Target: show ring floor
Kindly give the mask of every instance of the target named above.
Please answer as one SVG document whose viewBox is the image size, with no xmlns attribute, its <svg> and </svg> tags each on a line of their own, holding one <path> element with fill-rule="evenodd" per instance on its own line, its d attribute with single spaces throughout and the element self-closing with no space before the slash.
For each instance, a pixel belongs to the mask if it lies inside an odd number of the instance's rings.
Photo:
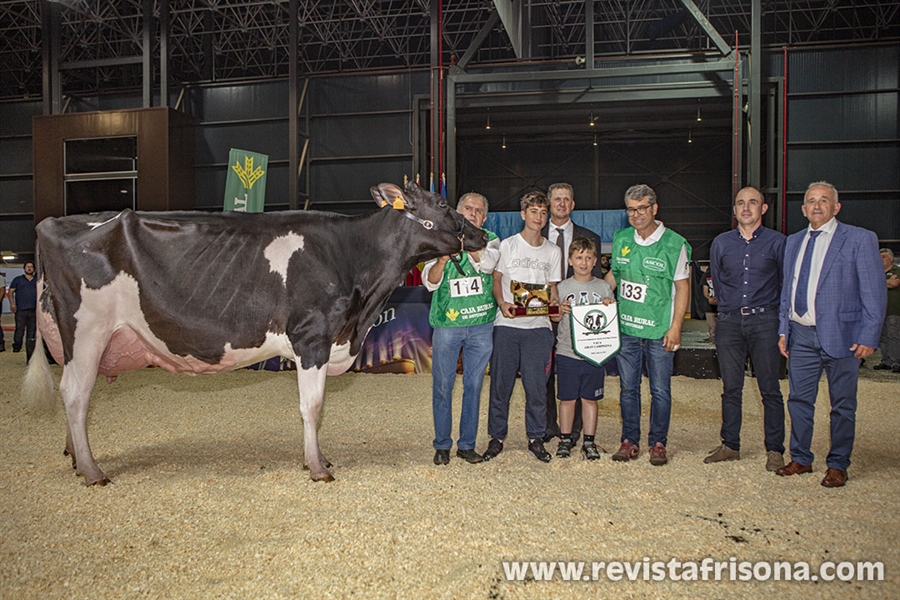
<svg viewBox="0 0 900 600">
<path fill-rule="evenodd" d="M 0 353 L 0 519 L 0 598 L 341 598 L 356 594 L 374 598 L 894 598 L 900 582 L 900 446 L 895 442 L 900 425 L 900 378 L 873 372 L 868 362 L 860 380 L 856 444 L 847 487 L 829 490 L 820 485 L 828 443 L 827 383 L 821 383 L 813 447 L 815 474 L 782 478 L 765 471 L 760 398 L 752 378 L 745 383 L 742 460 L 705 466 L 701 459 L 719 443 L 721 381 L 674 377 L 668 466 L 651 467 L 645 446 L 636 462 L 615 464 L 608 454 L 593 464 L 576 457 L 540 463 L 526 452 L 523 393 L 517 384 L 510 411 L 510 433 L 503 454 L 489 463 L 470 465 L 454 457 L 444 468 L 432 464 L 431 376 L 346 374 L 329 379 L 320 435 L 323 452 L 334 463 L 335 483 L 312 483 L 302 468 L 303 446 L 295 374 L 245 371 L 198 377 L 176 376 L 154 368 L 126 374 L 110 385 L 98 379 L 88 420 L 95 457 L 114 484 L 86 489 L 64 456 L 65 420 L 62 409 L 50 417 L 28 416 L 20 407 L 18 396 L 25 354 Z M 602 571 L 598 581 L 535 580 L 509 581 L 502 561 L 585 561 L 585 577 L 601 562 L 630 561 L 641 564 L 648 561 L 805 561 L 817 575 L 821 563 L 883 562 L 884 581 L 626 581 L 611 581 Z M 600 407 L 598 443 L 610 452 L 617 448 L 620 431 L 617 378 L 609 377 Z M 487 381 L 482 398 L 478 451 L 486 446 Z M 646 436 L 648 391 L 645 379 L 643 429 Z M 461 383 L 457 382 L 454 408 L 458 418 Z"/>
</svg>

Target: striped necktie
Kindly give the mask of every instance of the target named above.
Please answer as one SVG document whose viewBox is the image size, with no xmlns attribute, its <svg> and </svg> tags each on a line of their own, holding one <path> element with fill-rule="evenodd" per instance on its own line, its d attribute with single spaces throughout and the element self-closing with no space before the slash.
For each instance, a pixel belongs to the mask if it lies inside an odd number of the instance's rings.
<svg viewBox="0 0 900 600">
<path fill-rule="evenodd" d="M 566 279 L 567 267 L 567 248 L 565 247 L 564 232 L 564 228 L 556 228 L 557 234 L 557 238 L 556 243 L 561 252 L 561 280 Z"/>
</svg>

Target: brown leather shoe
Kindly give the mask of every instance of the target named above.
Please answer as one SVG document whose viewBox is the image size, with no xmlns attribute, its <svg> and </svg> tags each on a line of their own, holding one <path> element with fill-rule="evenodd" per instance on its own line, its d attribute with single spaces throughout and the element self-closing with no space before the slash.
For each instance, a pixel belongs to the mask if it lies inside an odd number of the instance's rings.
<svg viewBox="0 0 900 600">
<path fill-rule="evenodd" d="M 792 460 L 790 463 L 783 467 L 776 470 L 775 473 L 781 476 L 788 476 L 800 474 L 811 473 L 813 470 L 811 465 L 802 465 Z"/>
<path fill-rule="evenodd" d="M 824 477 L 821 483 L 822 486 L 831 488 L 844 486 L 848 478 L 847 472 L 845 471 L 833 468 L 828 468 Z"/>
</svg>

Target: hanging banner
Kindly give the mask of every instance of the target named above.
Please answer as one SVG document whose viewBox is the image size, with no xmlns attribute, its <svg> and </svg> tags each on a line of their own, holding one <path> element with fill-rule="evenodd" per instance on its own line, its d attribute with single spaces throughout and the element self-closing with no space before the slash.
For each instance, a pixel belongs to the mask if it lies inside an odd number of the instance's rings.
<svg viewBox="0 0 900 600">
<path fill-rule="evenodd" d="M 590 305 L 574 305 L 570 316 L 573 347 L 575 353 L 596 366 L 601 366 L 619 352 L 621 344 L 616 302 L 607 306 L 602 304 Z"/>
<path fill-rule="evenodd" d="M 224 210 L 228 211 L 249 212 L 263 212 L 264 210 L 268 155 L 261 154 L 232 148 L 229 155 L 229 166 L 225 189 Z"/>
</svg>

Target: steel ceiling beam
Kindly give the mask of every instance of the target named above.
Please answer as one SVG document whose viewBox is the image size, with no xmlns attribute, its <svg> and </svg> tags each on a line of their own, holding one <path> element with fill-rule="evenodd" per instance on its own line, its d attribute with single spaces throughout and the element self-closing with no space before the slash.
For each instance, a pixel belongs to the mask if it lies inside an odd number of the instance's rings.
<svg viewBox="0 0 900 600">
<path fill-rule="evenodd" d="M 523 32 L 522 19 L 522 3 L 509 0 L 493 0 L 494 7 L 499 17 L 510 40 L 511 46 L 516 58 L 525 58 L 523 44 L 523 37 L 527 32 Z"/>
<path fill-rule="evenodd" d="M 626 0 L 491 0 L 442 0 L 444 64 L 450 64 L 450 56 L 465 57 L 465 69 L 513 63 L 530 56 L 537 61 L 565 62 L 583 54 L 587 59 L 590 33 L 594 35 L 593 56 L 624 58 L 648 55 L 674 55 L 712 50 L 728 54 L 728 45 L 714 32 L 751 39 L 754 1 L 760 10 L 760 48 L 847 43 L 900 42 L 900 5 L 894 0 L 766 0 L 644 0 L 637 2 Z M 65 69 L 59 82 L 63 94 L 92 95 L 142 87 L 141 69 L 121 59 L 142 55 L 143 0 L 82 0 L 61 3 L 44 0 L 3 0 L 0 4 L 0 99 L 43 96 L 42 49 L 52 34 L 42 29 L 43 13 L 58 11 L 58 64 L 74 63 L 82 67 Z M 288 4 L 286 0 L 185 0 L 170 4 L 168 23 L 168 81 L 180 86 L 200 83 L 288 77 Z M 298 67 L 302 76 L 390 69 L 428 69 L 431 63 L 429 7 L 439 0 L 319 0 L 300 2 L 298 18 Z M 162 60 L 161 22 L 152 39 L 153 61 Z M 154 91 L 160 86 L 161 68 L 153 73 Z M 151 0 L 161 19 L 161 0 Z M 491 27 L 488 21 L 500 17 L 500 22 Z M 586 26 L 593 9 L 592 27 Z"/>
<path fill-rule="evenodd" d="M 707 34 L 724 57 L 730 54 L 732 50 L 730 46 L 722 37 L 708 19 L 692 0 L 681 0 L 681 2 L 694 18 L 700 26 Z M 751 0 L 751 3 L 758 8 L 760 0 Z"/>
</svg>

